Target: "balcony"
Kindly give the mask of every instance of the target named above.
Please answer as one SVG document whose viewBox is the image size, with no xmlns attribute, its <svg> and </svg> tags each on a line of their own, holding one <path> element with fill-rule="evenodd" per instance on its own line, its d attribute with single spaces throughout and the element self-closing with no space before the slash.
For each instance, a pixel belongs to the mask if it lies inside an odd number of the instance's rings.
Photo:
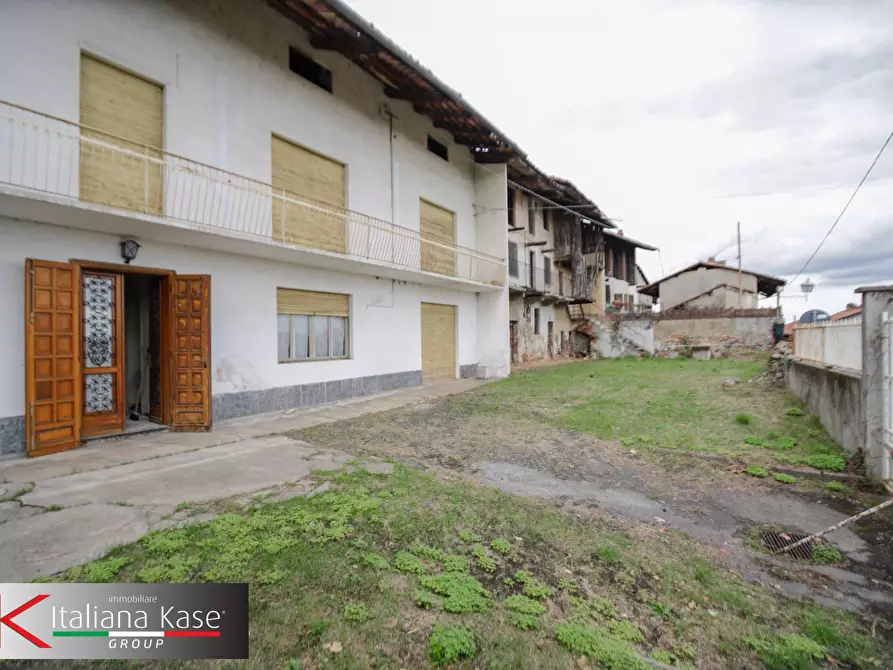
<svg viewBox="0 0 893 670">
<path fill-rule="evenodd" d="M 411 280 L 467 290 L 497 289 L 505 284 L 506 261 L 441 239 L 430 239 L 413 230 L 354 211 L 338 208 L 262 182 L 5 102 L 0 104 L 0 214 L 138 237 L 247 254 L 351 272 Z"/>
<path fill-rule="evenodd" d="M 520 293 L 532 297 L 542 297 L 543 302 L 571 302 L 573 298 L 571 293 L 572 287 L 570 273 L 563 270 L 556 270 L 553 266 L 547 271 L 542 267 L 521 262 L 509 257 L 509 287 L 511 292 Z"/>
</svg>

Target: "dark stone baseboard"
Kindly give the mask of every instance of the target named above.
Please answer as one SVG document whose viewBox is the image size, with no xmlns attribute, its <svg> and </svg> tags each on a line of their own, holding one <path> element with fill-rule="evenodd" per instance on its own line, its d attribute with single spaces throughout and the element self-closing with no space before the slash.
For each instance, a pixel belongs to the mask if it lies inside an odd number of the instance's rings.
<svg viewBox="0 0 893 670">
<path fill-rule="evenodd" d="M 421 370 L 403 372 L 276 388 L 221 394 L 213 396 L 212 416 L 214 421 L 236 418 L 257 414 L 322 404 L 409 387 L 421 385 L 422 381 Z"/>
<path fill-rule="evenodd" d="M 25 452 L 25 416 L 8 417 L 0 418 L 0 456 L 11 454 L 17 454 Z"/>
<path fill-rule="evenodd" d="M 477 373 L 478 363 L 473 363 L 475 364 L 460 365 L 460 378 L 475 378 Z"/>
<path fill-rule="evenodd" d="M 212 416 L 214 422 L 257 414 L 316 405 L 421 385 L 422 381 L 421 370 L 403 372 L 292 386 L 214 395 L 212 399 Z M 0 417 L 0 456 L 25 453 L 25 416 Z M 476 365 L 461 366 L 462 377 L 473 377 Z"/>
</svg>

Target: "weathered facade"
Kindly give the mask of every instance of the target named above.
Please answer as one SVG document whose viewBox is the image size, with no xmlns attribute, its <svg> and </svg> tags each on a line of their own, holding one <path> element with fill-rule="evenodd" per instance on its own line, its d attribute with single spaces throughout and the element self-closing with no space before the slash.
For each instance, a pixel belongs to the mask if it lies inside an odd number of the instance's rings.
<svg viewBox="0 0 893 670">
<path fill-rule="evenodd" d="M 728 267 L 725 262 L 716 261 L 712 258 L 694 264 L 666 277 L 643 288 L 640 292 L 659 301 L 661 310 L 665 312 L 676 309 L 757 309 L 760 297 L 767 297 L 778 294 L 786 282 L 782 279 L 751 271 Z"/>
<path fill-rule="evenodd" d="M 642 296 L 639 291 L 646 283 L 637 262 L 637 250 L 655 251 L 655 247 L 624 236 L 623 231 L 604 230 L 604 252 L 600 261 L 594 293 L 594 302 L 585 310 L 587 314 L 597 318 L 608 313 L 629 312 L 652 308 L 653 300 L 648 296 Z"/>
<path fill-rule="evenodd" d="M 509 229 L 508 253 L 510 304 L 510 338 L 512 359 L 515 363 L 574 355 L 574 324 L 568 312 L 568 306 L 591 303 L 597 268 L 595 264 L 603 238 L 601 231 L 606 224 L 589 220 L 528 192 L 510 186 L 508 195 Z"/>
</svg>

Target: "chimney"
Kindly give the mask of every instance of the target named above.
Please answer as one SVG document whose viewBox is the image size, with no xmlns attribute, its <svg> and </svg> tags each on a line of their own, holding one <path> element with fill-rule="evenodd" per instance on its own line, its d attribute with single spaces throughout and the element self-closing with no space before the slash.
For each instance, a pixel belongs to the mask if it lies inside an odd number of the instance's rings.
<svg viewBox="0 0 893 670">
<path fill-rule="evenodd" d="M 847 303 L 846 305 L 846 309 L 853 309 L 857 308 L 857 305 L 854 303 Z"/>
<path fill-rule="evenodd" d="M 622 229 L 618 229 L 617 234 L 618 236 L 623 237 L 624 235 L 624 233 Z"/>
<path fill-rule="evenodd" d="M 709 256 L 707 260 L 712 263 L 715 262 L 715 258 L 713 256 Z"/>
</svg>

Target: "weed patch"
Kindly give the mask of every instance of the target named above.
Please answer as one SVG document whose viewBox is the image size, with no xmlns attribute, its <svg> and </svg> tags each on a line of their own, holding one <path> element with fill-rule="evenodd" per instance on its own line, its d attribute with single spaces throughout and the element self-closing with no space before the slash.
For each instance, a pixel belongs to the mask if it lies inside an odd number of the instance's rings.
<svg viewBox="0 0 893 670">
<path fill-rule="evenodd" d="M 818 470 L 834 472 L 842 472 L 846 466 L 846 462 L 844 458 L 840 456 L 827 454 L 816 454 L 806 457 L 804 460 L 805 464 Z"/>
<path fill-rule="evenodd" d="M 769 473 L 768 469 L 762 466 L 749 466 L 745 471 L 746 475 L 756 478 L 763 478 L 767 477 Z"/>
<path fill-rule="evenodd" d="M 812 558 L 813 562 L 821 564 L 833 564 L 841 562 L 843 558 L 839 551 L 833 546 L 829 544 L 822 544 L 813 548 L 812 553 Z"/>
<path fill-rule="evenodd" d="M 443 665 L 455 663 L 464 658 L 473 658 L 477 650 L 473 634 L 464 628 L 454 627 L 436 627 L 430 637 L 427 652 L 428 659 L 435 665 Z"/>
<path fill-rule="evenodd" d="M 434 576 L 424 576 L 419 580 L 422 587 L 444 597 L 442 606 L 445 611 L 455 613 L 484 612 L 489 610 L 492 606 L 491 595 L 476 578 L 466 573 L 444 573 Z"/>
<path fill-rule="evenodd" d="M 784 473 L 777 473 L 774 478 L 778 482 L 785 484 L 792 485 L 797 483 L 797 478 L 788 474 Z"/>
</svg>

